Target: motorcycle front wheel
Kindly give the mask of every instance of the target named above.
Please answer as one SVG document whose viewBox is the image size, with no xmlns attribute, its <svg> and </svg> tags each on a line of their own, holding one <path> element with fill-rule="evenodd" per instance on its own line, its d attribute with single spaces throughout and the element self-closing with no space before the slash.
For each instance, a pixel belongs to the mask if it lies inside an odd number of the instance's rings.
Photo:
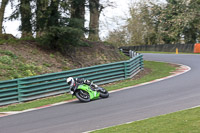
<svg viewBox="0 0 200 133">
<path fill-rule="evenodd" d="M 83 90 L 78 90 L 75 92 L 75 96 L 80 100 L 78 101 L 85 102 L 89 102 L 90 101 L 90 97 L 89 93 Z"/>
<path fill-rule="evenodd" d="M 109 96 L 109 95 L 108 91 L 103 88 L 100 88 L 100 92 L 99 90 L 100 93 L 100 97 L 103 98 L 108 98 Z"/>
</svg>

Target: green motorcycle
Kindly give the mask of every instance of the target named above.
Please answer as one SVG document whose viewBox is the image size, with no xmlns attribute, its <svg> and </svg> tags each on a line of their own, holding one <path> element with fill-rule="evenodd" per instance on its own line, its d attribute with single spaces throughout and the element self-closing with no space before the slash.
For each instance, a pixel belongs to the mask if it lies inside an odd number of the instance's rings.
<svg viewBox="0 0 200 133">
<path fill-rule="evenodd" d="M 74 96 L 74 95 L 82 102 L 88 102 L 92 100 L 98 99 L 99 97 L 104 98 L 108 98 L 109 96 L 109 95 L 108 91 L 103 88 L 98 86 L 94 84 L 90 85 L 84 84 L 80 84 L 78 83 L 75 85 L 76 86 L 70 89 L 70 93 Z"/>
</svg>

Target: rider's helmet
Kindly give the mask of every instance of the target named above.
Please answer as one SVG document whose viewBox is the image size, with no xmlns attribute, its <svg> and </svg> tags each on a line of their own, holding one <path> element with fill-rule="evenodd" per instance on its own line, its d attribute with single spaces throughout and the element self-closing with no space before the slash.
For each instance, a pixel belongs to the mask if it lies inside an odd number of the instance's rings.
<svg viewBox="0 0 200 133">
<path fill-rule="evenodd" d="M 74 78 L 70 77 L 66 79 L 68 80 L 66 81 L 70 87 L 73 87 L 74 83 L 75 83 Z"/>
</svg>

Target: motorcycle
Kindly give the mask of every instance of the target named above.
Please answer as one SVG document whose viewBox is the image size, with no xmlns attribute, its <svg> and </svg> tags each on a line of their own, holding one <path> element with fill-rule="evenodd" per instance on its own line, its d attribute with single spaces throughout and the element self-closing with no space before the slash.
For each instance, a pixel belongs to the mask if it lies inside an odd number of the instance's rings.
<svg viewBox="0 0 200 133">
<path fill-rule="evenodd" d="M 85 84 L 79 84 L 77 83 L 76 87 L 75 87 L 70 90 L 70 94 L 71 92 L 72 96 L 76 96 L 79 100 L 79 101 L 84 102 L 89 102 L 89 101 L 97 99 L 101 97 L 102 98 L 108 98 L 109 96 L 109 95 L 108 91 L 103 88 L 98 86 L 94 84 L 89 85 Z"/>
</svg>

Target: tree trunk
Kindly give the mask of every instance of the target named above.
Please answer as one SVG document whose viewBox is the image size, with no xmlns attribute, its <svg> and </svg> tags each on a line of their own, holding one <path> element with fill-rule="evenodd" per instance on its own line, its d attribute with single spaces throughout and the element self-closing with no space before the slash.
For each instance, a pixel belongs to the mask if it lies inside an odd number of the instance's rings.
<svg viewBox="0 0 200 133">
<path fill-rule="evenodd" d="M 47 11 L 49 0 L 37 0 L 36 3 L 37 8 L 36 9 L 36 36 L 39 37 L 43 35 L 43 32 L 47 25 L 48 19 L 48 13 L 47 15 L 48 11 Z"/>
<path fill-rule="evenodd" d="M 102 8 L 99 2 L 101 0 L 89 0 L 90 16 L 89 31 L 90 29 L 89 34 L 89 40 L 95 41 L 99 41 L 100 40 L 99 35 L 99 21 L 100 13 L 102 9 Z"/>
<path fill-rule="evenodd" d="M 27 37 L 32 37 L 32 27 L 31 20 L 32 16 L 30 4 L 30 0 L 21 0 L 20 6 L 21 20 L 21 29 L 20 29 L 22 32 L 22 38 Z"/>
<path fill-rule="evenodd" d="M 5 9 L 8 2 L 8 0 L 2 0 L 1 4 L 0 13 L 0 34 L 2 34 L 3 29 L 3 25 L 4 15 Z"/>
</svg>

